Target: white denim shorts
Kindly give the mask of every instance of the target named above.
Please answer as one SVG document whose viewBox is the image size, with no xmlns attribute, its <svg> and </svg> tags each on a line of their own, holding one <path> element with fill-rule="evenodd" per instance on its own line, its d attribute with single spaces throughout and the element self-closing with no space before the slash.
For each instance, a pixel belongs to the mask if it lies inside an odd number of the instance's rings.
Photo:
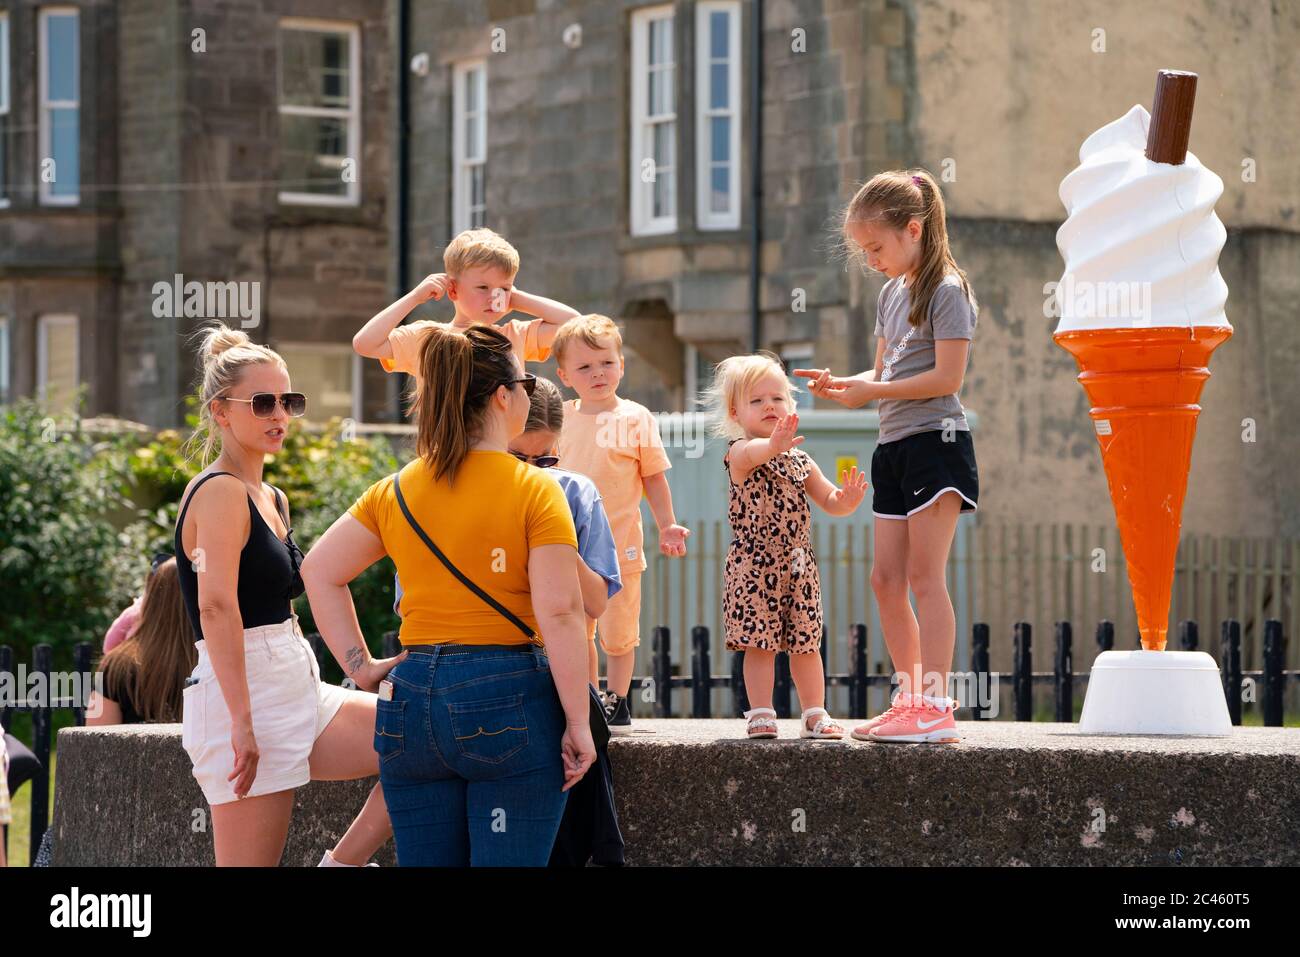
<svg viewBox="0 0 1300 957">
<path fill-rule="evenodd" d="M 299 628 L 296 615 L 282 623 L 244 629 L 245 663 L 253 726 L 259 752 L 256 775 L 247 798 L 300 787 L 310 781 L 309 758 L 315 742 L 348 698 L 367 694 L 320 682 L 318 662 Z M 182 744 L 192 760 L 194 774 L 210 806 L 238 800 L 229 777 L 235 765 L 231 739 L 232 719 L 208 655 L 205 640 L 197 641 L 198 661 L 190 676 L 199 680 L 183 690 Z"/>
</svg>

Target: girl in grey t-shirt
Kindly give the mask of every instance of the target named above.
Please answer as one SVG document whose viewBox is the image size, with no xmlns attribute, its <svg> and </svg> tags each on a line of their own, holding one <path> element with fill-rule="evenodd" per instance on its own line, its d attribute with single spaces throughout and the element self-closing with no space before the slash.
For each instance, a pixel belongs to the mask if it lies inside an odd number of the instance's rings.
<svg viewBox="0 0 1300 957">
<path fill-rule="evenodd" d="M 960 512 L 976 510 L 979 480 L 969 427 L 959 396 L 979 311 L 972 289 L 949 249 L 943 200 L 935 179 L 923 170 L 881 172 L 858 190 L 844 213 L 843 230 L 847 247 L 868 266 L 890 277 L 879 297 L 875 329 L 877 344 L 874 369 L 849 377 L 836 377 L 825 369 L 793 370 L 810 380 L 809 392 L 854 408 L 879 400 L 880 431 L 871 466 L 875 523 L 872 585 L 900 690 L 884 713 L 853 730 L 853 738 L 878 742 L 955 743 L 960 740 L 955 721 L 956 700 L 947 696 L 955 638 L 955 618 L 944 572 Z M 909 602 L 909 590 L 917 595 L 916 613 Z"/>
</svg>

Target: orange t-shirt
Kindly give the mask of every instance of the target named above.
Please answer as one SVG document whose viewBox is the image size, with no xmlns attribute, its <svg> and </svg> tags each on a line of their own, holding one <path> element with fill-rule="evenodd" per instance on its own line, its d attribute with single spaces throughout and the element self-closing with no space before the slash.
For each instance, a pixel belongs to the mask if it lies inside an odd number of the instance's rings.
<svg viewBox="0 0 1300 957">
<path fill-rule="evenodd" d="M 456 328 L 449 322 L 437 322 L 430 320 L 421 320 L 396 327 L 389 335 L 388 341 L 393 354 L 392 359 L 379 359 L 386 372 L 403 372 L 419 377 L 419 360 L 420 350 L 430 329 L 436 325 L 455 332 Z M 544 361 L 549 357 L 550 348 L 539 345 L 539 334 L 544 323 L 543 319 L 537 318 L 528 321 L 511 319 L 491 326 L 509 339 L 521 365 L 529 361 Z"/>
<path fill-rule="evenodd" d="M 644 571 L 647 565 L 643 552 L 643 534 L 640 504 L 644 491 L 644 478 L 666 471 L 671 465 L 662 443 L 657 421 L 648 409 L 636 402 L 619 397 L 615 410 L 591 414 L 580 412 L 580 399 L 566 400 L 564 421 L 558 445 L 559 467 L 589 476 L 600 492 L 619 556 L 620 569 L 633 573 Z"/>
<path fill-rule="evenodd" d="M 466 576 L 540 635 L 530 592 L 528 565 L 529 549 L 548 544 L 578 545 L 574 523 L 563 489 L 546 471 L 522 462 L 507 452 L 471 449 L 451 484 L 445 476 L 437 483 L 421 458 L 411 462 L 399 472 L 403 496 L 415 519 L 450 561 Z M 369 487 L 349 510 L 349 514 L 379 538 L 396 566 L 403 588 L 400 639 L 403 645 L 454 642 L 469 644 L 526 644 L 524 633 L 451 574 L 414 531 L 399 509 L 391 475 Z"/>
</svg>

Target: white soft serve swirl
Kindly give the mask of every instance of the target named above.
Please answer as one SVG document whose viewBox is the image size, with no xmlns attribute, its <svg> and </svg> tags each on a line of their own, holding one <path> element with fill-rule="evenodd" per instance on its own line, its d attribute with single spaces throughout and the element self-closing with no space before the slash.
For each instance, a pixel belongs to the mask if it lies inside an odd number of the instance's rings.
<svg viewBox="0 0 1300 957">
<path fill-rule="evenodd" d="M 1229 326 L 1224 310 L 1228 290 L 1217 267 L 1227 233 L 1213 206 L 1223 191 L 1223 181 L 1188 151 L 1183 165 L 1155 163 L 1144 156 L 1150 115 L 1142 105 L 1135 105 L 1128 113 L 1091 134 L 1079 148 L 1080 165 L 1063 179 L 1058 193 L 1069 215 L 1057 233 L 1057 245 L 1066 265 L 1056 296 L 1060 317 L 1056 333 L 1088 329 Z M 1116 295 L 1114 284 L 1148 284 L 1140 294 L 1147 307 L 1118 316 L 1106 304 L 1108 295 Z M 1086 299 L 1089 288 L 1093 292 L 1091 309 Z"/>
</svg>

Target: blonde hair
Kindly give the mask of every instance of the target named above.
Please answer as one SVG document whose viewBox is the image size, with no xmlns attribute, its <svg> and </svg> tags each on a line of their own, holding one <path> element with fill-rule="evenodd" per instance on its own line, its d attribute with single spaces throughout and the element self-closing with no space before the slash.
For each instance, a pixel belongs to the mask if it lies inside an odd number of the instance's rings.
<svg viewBox="0 0 1300 957">
<path fill-rule="evenodd" d="M 849 225 L 858 222 L 882 223 L 896 230 L 903 230 L 911 219 L 917 219 L 922 225 L 920 262 L 910 294 L 909 324 L 915 328 L 925 322 L 933 295 L 948 274 L 959 276 L 962 290 L 977 313 L 978 305 L 965 273 L 957 264 L 951 252 L 946 229 L 946 209 L 939 186 L 927 170 L 918 168 L 904 171 L 896 170 L 879 173 L 858 189 L 844 212 L 841 230 L 844 245 L 850 257 L 864 265 L 861 252 L 849 235 Z"/>
<path fill-rule="evenodd" d="M 608 347 L 608 340 L 612 340 L 617 353 L 622 357 L 622 338 L 616 323 L 608 317 L 600 314 L 588 314 L 572 318 L 564 323 L 556 333 L 551 346 L 551 353 L 558 366 L 562 365 L 564 356 L 571 341 L 579 339 L 589 347 L 595 349 Z"/>
<path fill-rule="evenodd" d="M 247 367 L 263 363 L 275 363 L 288 370 L 284 360 L 275 351 L 264 345 L 253 342 L 245 332 L 217 323 L 198 331 L 202 341 L 198 351 L 202 372 L 199 394 L 199 423 L 188 443 L 187 460 L 198 455 L 201 467 L 206 467 L 216 455 L 220 441 L 220 431 L 212 417 L 211 402 L 236 386 Z"/>
<path fill-rule="evenodd" d="M 759 380 L 773 372 L 780 376 L 786 387 L 786 395 L 793 410 L 794 392 L 801 391 L 790 382 L 779 357 L 767 349 L 755 353 L 728 357 L 714 367 L 712 384 L 701 392 L 700 402 L 710 415 L 709 434 L 731 438 L 744 438 L 744 430 L 731 414 L 731 409 L 740 406 Z"/>
<path fill-rule="evenodd" d="M 513 278 L 518 272 L 520 265 L 519 253 L 511 244 L 493 230 L 486 228 L 464 230 L 454 238 L 444 251 L 444 269 L 449 276 L 456 277 L 469 268 L 486 266 L 497 268 Z"/>
<path fill-rule="evenodd" d="M 497 329 L 487 326 L 473 326 L 463 332 L 455 332 L 433 325 L 421 348 L 419 365 L 421 373 L 414 400 L 418 409 L 416 451 L 438 481 L 446 474 L 452 483 L 487 415 L 488 405 L 497 388 L 518 375 L 510 340 Z M 509 388 L 522 388 L 522 383 L 513 383 Z"/>
</svg>

